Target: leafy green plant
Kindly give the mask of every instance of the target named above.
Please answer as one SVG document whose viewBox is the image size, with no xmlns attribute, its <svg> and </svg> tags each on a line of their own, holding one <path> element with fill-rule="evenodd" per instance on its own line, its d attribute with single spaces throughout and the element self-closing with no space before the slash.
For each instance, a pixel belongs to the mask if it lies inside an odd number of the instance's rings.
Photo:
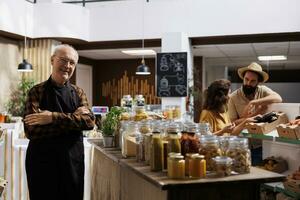
<svg viewBox="0 0 300 200">
<path fill-rule="evenodd" d="M 8 112 L 14 116 L 23 116 L 25 108 L 25 104 L 28 92 L 34 85 L 34 81 L 29 79 L 23 78 L 22 78 L 16 89 L 12 91 L 11 96 L 10 94 L 10 99 L 6 105 L 6 108 Z"/>
<path fill-rule="evenodd" d="M 101 128 L 103 137 L 104 136 L 113 136 L 118 124 L 120 117 L 121 113 L 125 112 L 125 109 L 120 107 L 112 107 L 110 111 L 106 114 L 106 116 L 102 122 L 102 126 Z"/>
</svg>

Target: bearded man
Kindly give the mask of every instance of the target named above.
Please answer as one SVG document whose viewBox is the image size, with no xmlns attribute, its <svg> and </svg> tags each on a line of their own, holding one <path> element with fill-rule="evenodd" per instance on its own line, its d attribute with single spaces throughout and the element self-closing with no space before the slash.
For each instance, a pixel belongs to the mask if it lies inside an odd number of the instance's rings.
<svg viewBox="0 0 300 200">
<path fill-rule="evenodd" d="M 243 121 L 247 118 L 255 116 L 259 114 L 264 114 L 267 110 L 268 105 L 274 103 L 278 103 L 282 102 L 281 96 L 266 86 L 261 84 L 266 82 L 269 78 L 269 75 L 263 71 L 261 65 L 254 62 L 249 65 L 250 66 L 239 68 L 238 71 L 238 75 L 243 81 L 242 87 L 234 91 L 230 96 L 228 108 L 231 121 L 237 124 Z M 250 147 L 252 151 L 252 164 L 255 165 L 262 161 L 261 154 L 261 141 L 251 141 Z M 257 153 L 257 157 L 255 157 Z"/>
</svg>

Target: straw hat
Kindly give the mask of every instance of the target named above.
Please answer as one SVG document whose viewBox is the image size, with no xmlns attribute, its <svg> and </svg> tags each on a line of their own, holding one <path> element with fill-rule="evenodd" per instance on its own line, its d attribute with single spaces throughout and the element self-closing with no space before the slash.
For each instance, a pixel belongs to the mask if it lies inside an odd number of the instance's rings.
<svg viewBox="0 0 300 200">
<path fill-rule="evenodd" d="M 260 74 L 263 79 L 262 83 L 263 82 L 265 82 L 269 79 L 269 75 L 265 72 L 262 69 L 261 65 L 257 64 L 259 63 L 254 62 L 249 65 L 250 66 L 239 68 L 238 70 L 238 74 L 241 79 L 243 79 L 246 71 L 252 71 L 257 73 Z"/>
</svg>

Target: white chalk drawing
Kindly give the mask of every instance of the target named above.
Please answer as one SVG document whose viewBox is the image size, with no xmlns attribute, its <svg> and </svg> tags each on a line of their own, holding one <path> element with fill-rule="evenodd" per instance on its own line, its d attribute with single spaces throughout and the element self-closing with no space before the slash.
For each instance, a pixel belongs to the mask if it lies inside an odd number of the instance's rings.
<svg viewBox="0 0 300 200">
<path fill-rule="evenodd" d="M 156 80 L 157 95 L 160 96 L 164 97 L 171 96 L 187 96 L 187 76 L 186 72 L 187 68 L 187 53 L 185 52 L 179 52 L 177 53 L 159 53 L 157 57 L 158 58 L 157 63 L 157 78 L 156 76 L 157 82 Z"/>
</svg>

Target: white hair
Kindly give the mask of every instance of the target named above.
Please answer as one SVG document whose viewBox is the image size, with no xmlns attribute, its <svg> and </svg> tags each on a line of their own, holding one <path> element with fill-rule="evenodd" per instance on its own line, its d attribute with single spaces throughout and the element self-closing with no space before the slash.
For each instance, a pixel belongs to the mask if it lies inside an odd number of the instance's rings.
<svg viewBox="0 0 300 200">
<path fill-rule="evenodd" d="M 52 56 L 57 55 L 58 52 L 65 48 L 67 48 L 71 49 L 75 52 L 76 58 L 76 62 L 78 62 L 79 55 L 78 54 L 78 53 L 74 47 L 68 44 L 59 44 L 61 45 L 57 45 L 54 49 Z"/>
</svg>

